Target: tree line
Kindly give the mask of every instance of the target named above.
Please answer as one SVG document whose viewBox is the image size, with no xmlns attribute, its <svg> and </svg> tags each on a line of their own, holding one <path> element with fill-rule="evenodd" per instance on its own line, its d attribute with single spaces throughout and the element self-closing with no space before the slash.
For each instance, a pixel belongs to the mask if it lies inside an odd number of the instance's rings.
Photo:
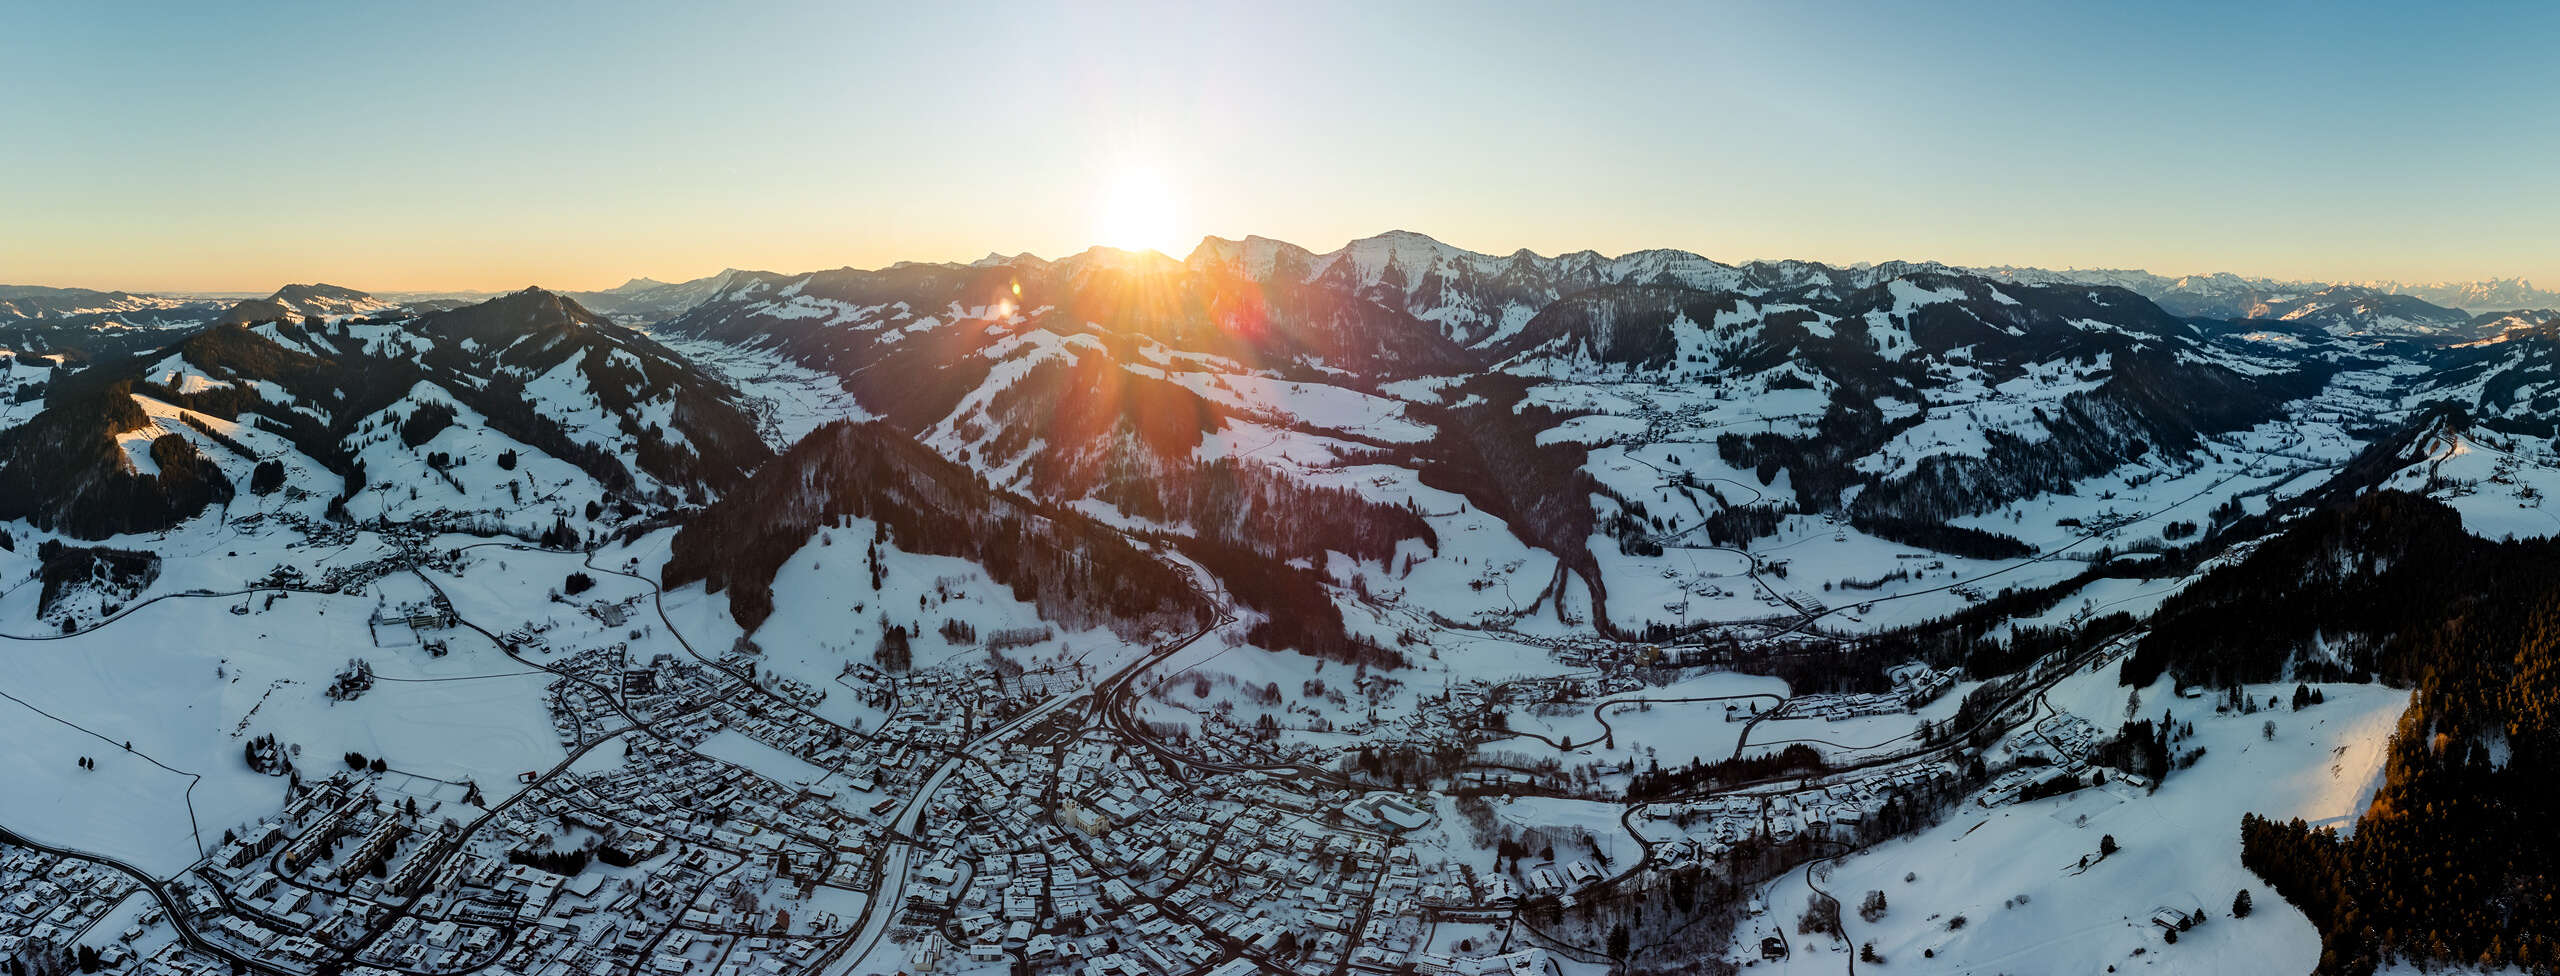
<svg viewBox="0 0 2560 976">
<path fill-rule="evenodd" d="M 2560 965 L 2560 844 L 2549 827 L 2560 814 L 2560 791 L 2550 787 L 2560 768 L 2560 541 L 2490 542 L 2464 533 L 2459 516 L 2437 502 L 2397 492 L 2380 492 L 2312 513 L 2232 567 L 2220 569 L 2164 604 L 2141 651 L 2125 664 L 2125 680 L 2142 684 L 2164 672 L 2189 685 L 2263 681 L 2285 674 L 2369 674 L 2414 693 L 2387 747 L 2384 782 L 2350 834 L 2293 820 L 2247 817 L 2240 823 L 2243 862 L 2309 917 L 2322 933 L 2321 973 L 2363 975 L 2392 960 L 2545 971 Z M 2296 701 L 2313 706 L 2311 689 L 2297 686 Z"/>
</svg>

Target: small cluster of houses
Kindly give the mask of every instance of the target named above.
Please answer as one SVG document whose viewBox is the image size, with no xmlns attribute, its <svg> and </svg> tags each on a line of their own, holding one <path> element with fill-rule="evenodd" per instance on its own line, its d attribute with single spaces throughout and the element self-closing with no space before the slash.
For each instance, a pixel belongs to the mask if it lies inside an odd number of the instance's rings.
<svg viewBox="0 0 2560 976">
<path fill-rule="evenodd" d="M 739 682 L 726 672 L 666 653 L 655 654 L 647 662 L 629 662 L 627 653 L 618 651 L 615 656 L 618 672 L 609 685 L 620 687 L 625 706 L 643 718 L 681 714 L 690 717 L 701 713 L 686 711 L 691 703 L 721 697 Z"/>
<path fill-rule="evenodd" d="M 836 769 L 862 762 L 878 739 L 867 742 L 803 709 L 774 707 L 767 698 L 721 699 L 707 710 L 723 727 L 821 768 Z"/>
<path fill-rule="evenodd" d="M 1905 697 L 1907 708 L 1916 709 L 1933 701 L 1951 689 L 1962 680 L 1963 673 L 1961 668 L 1934 669 L 1921 662 L 1908 662 L 1886 670 L 1887 677 L 1897 692 Z"/>
<path fill-rule="evenodd" d="M 1212 936 L 1266 952 L 1293 941 L 1303 954 L 1299 962 L 1328 971 L 1340 965 L 1392 965 L 1410 951 L 1421 931 L 1418 922 L 1422 879 L 1412 849 L 1388 838 L 1331 825 L 1265 801 L 1276 789 L 1268 784 L 1248 784 L 1243 778 L 1199 790 L 1179 811 L 1131 830 L 1139 838 L 1161 830 L 1182 832 L 1187 870 L 1152 875 L 1141 889 Z"/>
<path fill-rule="evenodd" d="M 437 869 L 458 833 L 454 823 L 421 816 L 414 798 L 393 799 L 376 794 L 370 783 L 342 774 L 310 784 L 278 817 L 232 833 L 221 847 L 180 880 L 181 903 L 197 933 L 241 952 L 308 965 L 336 951 L 360 945 L 388 911 L 383 902 L 422 892 L 439 879 Z M 471 950 L 485 960 L 494 945 L 478 942 Z"/>
<path fill-rule="evenodd" d="M 1655 855 L 1666 865 L 1722 860 L 1746 840 L 1786 844 L 1802 839 L 1864 843 L 1866 825 L 1897 794 L 1909 796 L 1950 788 L 1961 774 L 1953 763 L 1939 761 L 1891 768 L 1845 782 L 1805 789 L 1734 793 L 1677 803 L 1658 803 L 1645 806 L 1641 816 L 1652 822 L 1671 821 L 1681 834 L 1655 848 Z"/>
<path fill-rule="evenodd" d="M 2092 723 L 2074 714 L 2064 712 L 2049 716 L 2039 721 L 2035 727 L 2036 736 L 2057 752 L 2055 758 L 2067 764 L 2082 763 L 2105 737 L 2105 733 Z"/>
<path fill-rule="evenodd" d="M 589 680 L 564 675 L 546 688 L 546 703 L 549 716 L 564 750 L 573 750 L 607 737 L 617 728 L 618 713 L 609 691 Z"/>
<path fill-rule="evenodd" d="M 454 607 L 439 592 L 425 600 L 379 601 L 367 619 L 376 647 L 403 646 L 417 642 L 417 636 L 453 627 L 458 619 Z"/>
<path fill-rule="evenodd" d="M 115 870 L 80 858 L 60 857 L 20 846 L 0 844 L 0 959 L 34 958 L 47 947 L 54 955 L 78 941 L 137 887 L 134 882 Z M 108 966 L 118 966 L 134 957 L 132 944 L 152 918 L 129 927 L 112 940 L 86 939 L 91 944 L 105 943 L 99 957 Z"/>
<path fill-rule="evenodd" d="M 2053 785 L 2086 772 L 2092 754 L 2105 737 L 2105 733 L 2087 720 L 2069 713 L 2059 713 L 2040 719 L 2032 729 L 2004 741 L 2005 755 L 2016 765 L 1996 775 L 1976 800 L 1985 807 L 2052 792 Z M 2147 785 L 2143 777 L 2109 769 L 2106 777 L 2137 785 Z"/>
<path fill-rule="evenodd" d="M 2056 765 L 2028 765 L 2008 770 L 1995 777 L 1977 798 L 1976 802 L 1985 807 L 1997 806 L 2020 798 L 2075 774 L 2070 767 Z"/>
<path fill-rule="evenodd" d="M 1482 741 L 1487 712 L 1488 686 L 1479 681 L 1471 681 L 1436 694 L 1419 694 L 1412 709 L 1386 719 L 1375 731 L 1376 741 L 1408 746 L 1427 754 L 1450 748 L 1464 749 Z"/>
<path fill-rule="evenodd" d="M 1343 805 L 1344 818 L 1363 828 L 1401 832 L 1419 829 L 1431 823 L 1432 813 L 1399 794 L 1381 791 L 1368 794 Z"/>
<path fill-rule="evenodd" d="M 717 959 L 722 976 L 771 976 L 803 970 L 822 950 L 821 939 L 773 934 L 763 913 L 740 913 L 732 890 L 715 882 L 725 878 L 749 885 L 768 869 L 732 854 L 706 847 L 688 847 L 629 869 L 590 865 L 569 876 L 476 853 L 461 856 L 445 886 L 410 913 L 398 916 L 359 954 L 359 961 L 403 972 L 450 972 L 492 965 L 503 971 L 541 976 L 578 976 L 596 972 L 710 973 Z"/>
<path fill-rule="evenodd" d="M 1596 676 L 1564 676 L 1521 679 L 1495 685 L 1461 690 L 1461 696 L 1472 694 L 1493 706 L 1572 701 L 1594 701 L 1612 696 L 1640 692 L 1650 687 L 1631 671 L 1623 669 Z"/>
<path fill-rule="evenodd" d="M 1830 722 L 1870 716 L 1905 714 L 1914 711 L 1937 699 L 1961 680 L 1961 668 L 1934 669 L 1923 663 L 1910 662 L 1887 669 L 1887 676 L 1892 686 L 1887 692 L 1846 694 L 1809 694 L 1794 696 L 1769 713 L 1768 717 L 1781 719 L 1820 718 Z M 1727 705 L 1727 721 L 1744 720 L 1758 716 Z"/>
<path fill-rule="evenodd" d="M 565 976 L 601 971 L 710 972 L 715 959 L 727 976 L 771 976 L 803 970 L 823 947 L 806 912 L 796 928 L 809 937 L 786 937 L 788 896 L 824 885 L 869 887 L 878 835 L 858 818 L 822 798 L 652 739 L 634 738 L 621 769 L 561 776 L 534 791 L 448 859 L 411 908 L 364 948 L 364 960 L 405 972 L 455 970 L 492 961 L 512 972 Z M 542 855 L 570 849 L 590 854 L 566 869 Z M 773 894 L 778 900 L 763 906 L 737 892 Z"/>
<path fill-rule="evenodd" d="M 609 771 L 564 774 L 543 785 L 500 819 L 499 830 L 522 844 L 547 844 L 562 824 L 581 831 L 624 863 L 647 859 L 676 844 L 739 856 L 769 868 L 777 877 L 799 884 L 825 884 L 856 890 L 868 888 L 879 831 L 862 816 L 823 792 L 785 785 L 753 772 L 646 738 L 633 737 L 623 766 Z"/>
<path fill-rule="evenodd" d="M 1228 715 L 1212 712 L 1202 717 L 1198 732 L 1186 746 L 1190 750 L 1219 757 L 1233 764 L 1271 766 L 1300 763 L 1323 764 L 1337 759 L 1339 752 L 1300 738 L 1279 735 L 1276 730 L 1239 723 Z"/>
<path fill-rule="evenodd" d="M 807 910 L 795 925 L 784 910 L 823 884 L 855 891 L 873 884 L 878 831 L 834 802 L 652 738 L 634 737 L 620 769 L 565 774 L 541 785 L 467 838 L 450 820 L 437 824 L 415 814 L 413 801 L 378 798 L 366 782 L 343 775 L 314 783 L 277 818 L 240 833 L 173 885 L 195 933 L 219 946 L 288 968 L 309 967 L 351 952 L 360 964 L 350 973 L 438 973 L 487 968 L 544 976 L 634 972 L 769 976 L 808 971 L 830 942 L 817 929 L 842 920 Z M 154 972 L 191 976 L 200 957 L 174 953 Z"/>
<path fill-rule="evenodd" d="M 1398 794 L 1300 790 L 1288 780 L 1254 772 L 1219 773 L 1191 780 L 1157 776 L 1150 755 L 1105 733 L 1087 732 L 1034 745 L 1014 743 L 961 767 L 927 803 L 919 865 L 908 880 L 896 936 L 906 948 L 905 968 L 916 973 L 1011 962 L 1042 972 L 1096 976 L 1176 976 L 1198 972 L 1229 948 L 1266 963 L 1312 972 L 1400 972 L 1426 944 L 1425 914 L 1433 905 L 1480 905 L 1478 890 L 1438 863 L 1423 865 L 1397 835 L 1429 824 L 1428 809 Z"/>
</svg>

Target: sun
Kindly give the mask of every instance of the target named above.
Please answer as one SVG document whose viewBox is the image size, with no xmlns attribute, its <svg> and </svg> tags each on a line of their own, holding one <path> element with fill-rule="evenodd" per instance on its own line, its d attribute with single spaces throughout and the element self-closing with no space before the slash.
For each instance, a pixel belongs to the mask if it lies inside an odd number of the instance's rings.
<svg viewBox="0 0 2560 976">
<path fill-rule="evenodd" d="M 1127 250 L 1152 249 L 1172 254 L 1179 245 L 1175 229 L 1178 215 L 1171 186 L 1159 171 L 1145 167 L 1131 167 L 1120 170 L 1101 198 L 1097 231 L 1098 243 Z"/>
</svg>

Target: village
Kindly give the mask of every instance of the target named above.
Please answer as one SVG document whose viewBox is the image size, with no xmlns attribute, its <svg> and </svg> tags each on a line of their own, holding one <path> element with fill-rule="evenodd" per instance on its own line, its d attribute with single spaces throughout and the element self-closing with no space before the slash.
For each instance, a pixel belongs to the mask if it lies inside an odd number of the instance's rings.
<svg viewBox="0 0 2560 976">
<path fill-rule="evenodd" d="M 646 590 L 551 591 L 542 615 L 483 629 L 447 591 L 472 558 L 414 532 L 386 538 L 383 554 L 342 564 L 232 612 L 263 615 L 302 593 L 365 595 L 365 643 L 328 686 L 333 701 L 378 695 L 387 656 L 432 662 L 480 645 L 543 677 L 540 706 L 563 760 L 496 778 L 436 778 L 349 752 L 344 770 L 299 755 L 302 743 L 249 742 L 251 767 L 289 780 L 284 806 L 250 821 L 211 827 L 203 858 L 166 880 L 26 848 L 1 859 L 0 946 L 92 948 L 94 972 L 221 976 L 244 966 L 269 976 L 456 976 L 487 971 L 542 976 L 766 976 L 1008 972 L 1077 976 L 1437 974 L 1555 976 L 1592 964 L 1589 952 L 1525 923 L 1681 872 L 1756 880 L 1773 852 L 1852 849 L 1898 830 L 1917 811 L 1978 789 L 1993 804 L 2086 761 L 2098 730 L 2071 715 L 2045 714 L 2009 742 L 1990 784 L 1926 730 L 1952 712 L 1964 673 L 1912 663 L 1887 668 L 1882 692 L 1797 694 L 1771 679 L 1667 661 L 1649 645 L 1558 653 L 1564 671 L 1418 687 L 1370 670 L 1286 691 L 1197 673 L 1146 674 L 1179 640 L 1106 678 L 1077 663 L 1024 667 L 992 651 L 905 669 L 850 659 L 831 675 L 791 666 L 748 639 L 706 654 L 668 633 Z M 1809 735 L 1876 742 L 1824 745 L 1827 766 L 1732 782 L 1682 780 L 1680 762 L 1768 757 Z M 1563 803 L 1592 826 L 1556 829 L 1550 813 L 1501 813 Z"/>
<path fill-rule="evenodd" d="M 806 710 L 826 693 L 794 682 L 758 681 L 747 653 L 705 663 L 660 652 L 638 661 L 619 643 L 555 650 L 549 710 L 574 763 L 516 784 L 434 783 L 358 768 L 303 783 L 288 809 L 230 834 L 216 852 L 168 886 L 186 933 L 153 958 L 113 952 L 101 965 L 147 973 L 218 973 L 218 957 L 257 958 L 288 972 L 451 974 L 492 969 L 529 974 L 780 974 L 837 971 L 965 972 L 992 966 L 1040 973 L 1140 976 L 1279 970 L 1300 973 L 1551 973 L 1547 947 L 1459 951 L 1432 936 L 1443 920 L 1499 918 L 1612 881 L 1613 866 L 1591 854 L 1480 864 L 1416 840 L 1446 814 L 1424 783 L 1397 790 L 1355 783 L 1352 756 L 1267 748 L 1270 735 L 1214 734 L 1191 746 L 1228 752 L 1176 759 L 1086 719 L 1048 684 L 1013 682 L 1010 696 L 982 663 L 895 675 L 861 665 L 835 691 L 889 702 L 891 720 L 859 733 Z M 1636 830 L 1648 871 L 1718 863 L 1743 845 L 1860 841 L 1863 822 L 1894 802 L 1951 787 L 1956 767 L 1933 760 L 1799 790 L 1778 786 L 1641 806 Z M 53 904 L 21 885 L 6 907 L 42 916 L 16 938 L 63 942 L 134 886 L 127 880 L 23 853 L 7 863 L 84 896 Z M 1927 702 L 1954 676 L 1917 670 L 1894 696 L 1807 696 L 1770 714 L 1868 713 Z M 1478 714 L 1507 698 L 1621 695 L 1642 686 L 1595 679 L 1558 686 L 1461 689 L 1433 700 Z M 1449 785 L 1499 793 L 1500 782 L 1462 775 Z M 432 633 L 440 621 L 404 612 L 397 623 Z"/>
<path fill-rule="evenodd" d="M 83 964 L 119 968 L 138 958 L 135 944 L 160 917 L 147 897 L 134 898 L 140 887 L 117 871 L 82 858 L 57 855 L 0 839 L 0 958 L 24 958 L 34 946 L 88 946 Z M 121 927 L 110 926 L 110 920 L 121 914 L 130 915 Z M 89 938 L 94 932 L 108 937 L 103 939 Z"/>
</svg>

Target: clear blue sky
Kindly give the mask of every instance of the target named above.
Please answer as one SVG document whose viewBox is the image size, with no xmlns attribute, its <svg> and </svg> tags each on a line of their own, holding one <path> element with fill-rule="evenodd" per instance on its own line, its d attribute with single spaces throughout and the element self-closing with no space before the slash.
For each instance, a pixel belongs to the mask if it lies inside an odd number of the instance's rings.
<svg viewBox="0 0 2560 976">
<path fill-rule="evenodd" d="M 1664 4 L 1583 9 L 1571 4 L 768 4 L 747 12 L 690 3 L 62 3 L 0 4 L 0 282 L 154 289 L 252 290 L 317 279 L 377 290 L 608 286 L 635 275 L 683 279 L 731 266 L 793 270 L 1031 251 L 1052 256 L 1110 238 L 1183 250 L 1203 234 L 1276 236 L 1319 249 L 1395 227 L 1488 251 L 1681 247 L 1714 256 L 2136 267 L 2328 278 L 2529 276 L 2560 286 L 2560 74 L 2549 66 L 2560 4 Z"/>
</svg>

